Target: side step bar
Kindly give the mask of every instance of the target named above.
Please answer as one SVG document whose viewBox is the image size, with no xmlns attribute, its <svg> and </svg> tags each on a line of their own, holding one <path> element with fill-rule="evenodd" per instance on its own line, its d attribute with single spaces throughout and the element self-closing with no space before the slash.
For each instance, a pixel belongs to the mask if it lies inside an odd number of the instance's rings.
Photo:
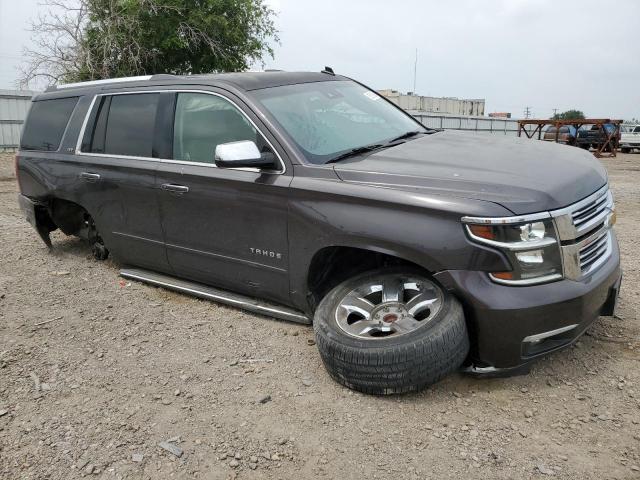
<svg viewBox="0 0 640 480">
<path fill-rule="evenodd" d="M 229 292 L 212 287 L 141 269 L 125 268 L 120 271 L 120 276 L 125 278 L 142 282 L 195 296 L 201 298 L 232 306 L 255 313 L 298 323 L 311 324 L 311 320 L 301 312 L 290 308 L 273 304 L 253 298 Z"/>
</svg>

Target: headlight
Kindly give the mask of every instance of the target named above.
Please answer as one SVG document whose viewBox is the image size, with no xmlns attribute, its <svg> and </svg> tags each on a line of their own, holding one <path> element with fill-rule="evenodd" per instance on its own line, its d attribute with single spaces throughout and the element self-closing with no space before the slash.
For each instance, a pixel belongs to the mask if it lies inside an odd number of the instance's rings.
<svg viewBox="0 0 640 480">
<path fill-rule="evenodd" d="M 553 281 L 562 278 L 562 264 L 559 245 L 554 224 L 551 218 L 542 218 L 527 222 L 518 222 L 516 218 L 513 224 L 510 219 L 495 220 L 489 219 L 477 219 L 465 217 L 466 229 L 470 237 L 475 241 L 492 246 L 502 251 L 508 258 L 512 266 L 512 270 L 503 272 L 494 272 L 489 274 L 493 281 L 504 284 L 515 285 L 528 285 Z M 505 223 L 496 223 L 503 220 Z"/>
</svg>

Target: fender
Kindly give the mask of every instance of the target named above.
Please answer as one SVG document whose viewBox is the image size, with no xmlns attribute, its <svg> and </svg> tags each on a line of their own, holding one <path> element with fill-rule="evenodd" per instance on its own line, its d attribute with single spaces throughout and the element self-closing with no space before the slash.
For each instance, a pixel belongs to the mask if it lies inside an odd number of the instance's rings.
<svg viewBox="0 0 640 480">
<path fill-rule="evenodd" d="M 295 176 L 290 188 L 289 211 L 289 255 L 291 300 L 299 308 L 308 309 L 308 272 L 314 256 L 322 249 L 336 246 L 351 247 L 392 256 L 416 264 L 432 273 L 444 270 L 473 270 L 498 271 L 509 267 L 508 261 L 500 252 L 472 243 L 464 234 L 460 218 L 473 212 L 488 216 L 509 215 L 507 209 L 491 202 L 433 195 L 424 195 L 377 186 L 344 182 L 338 179 L 331 168 L 313 168 L 315 176 Z"/>
</svg>

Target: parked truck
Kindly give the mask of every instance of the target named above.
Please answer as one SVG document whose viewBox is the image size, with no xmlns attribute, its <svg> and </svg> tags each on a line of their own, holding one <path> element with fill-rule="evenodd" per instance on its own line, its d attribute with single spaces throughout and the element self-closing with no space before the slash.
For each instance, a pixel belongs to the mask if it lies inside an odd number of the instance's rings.
<svg viewBox="0 0 640 480">
<path fill-rule="evenodd" d="M 640 125 L 623 125 L 621 129 L 620 148 L 622 153 L 630 153 L 634 149 L 640 149 Z"/>
</svg>

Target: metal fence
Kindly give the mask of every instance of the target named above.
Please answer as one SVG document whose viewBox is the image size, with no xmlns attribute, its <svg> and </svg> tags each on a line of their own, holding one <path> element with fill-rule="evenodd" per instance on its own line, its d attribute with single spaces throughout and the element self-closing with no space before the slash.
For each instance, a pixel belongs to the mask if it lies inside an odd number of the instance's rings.
<svg viewBox="0 0 640 480">
<path fill-rule="evenodd" d="M 410 111 L 411 115 L 424 125 L 430 128 L 460 130 L 481 133 L 517 136 L 518 130 L 518 121 L 513 119 L 495 118 L 472 116 L 456 116 L 427 112 Z"/>
<path fill-rule="evenodd" d="M 13 151 L 19 146 L 21 130 L 29 108 L 31 98 L 34 93 L 30 91 L 0 90 L 0 152 L 5 151 Z"/>
</svg>

